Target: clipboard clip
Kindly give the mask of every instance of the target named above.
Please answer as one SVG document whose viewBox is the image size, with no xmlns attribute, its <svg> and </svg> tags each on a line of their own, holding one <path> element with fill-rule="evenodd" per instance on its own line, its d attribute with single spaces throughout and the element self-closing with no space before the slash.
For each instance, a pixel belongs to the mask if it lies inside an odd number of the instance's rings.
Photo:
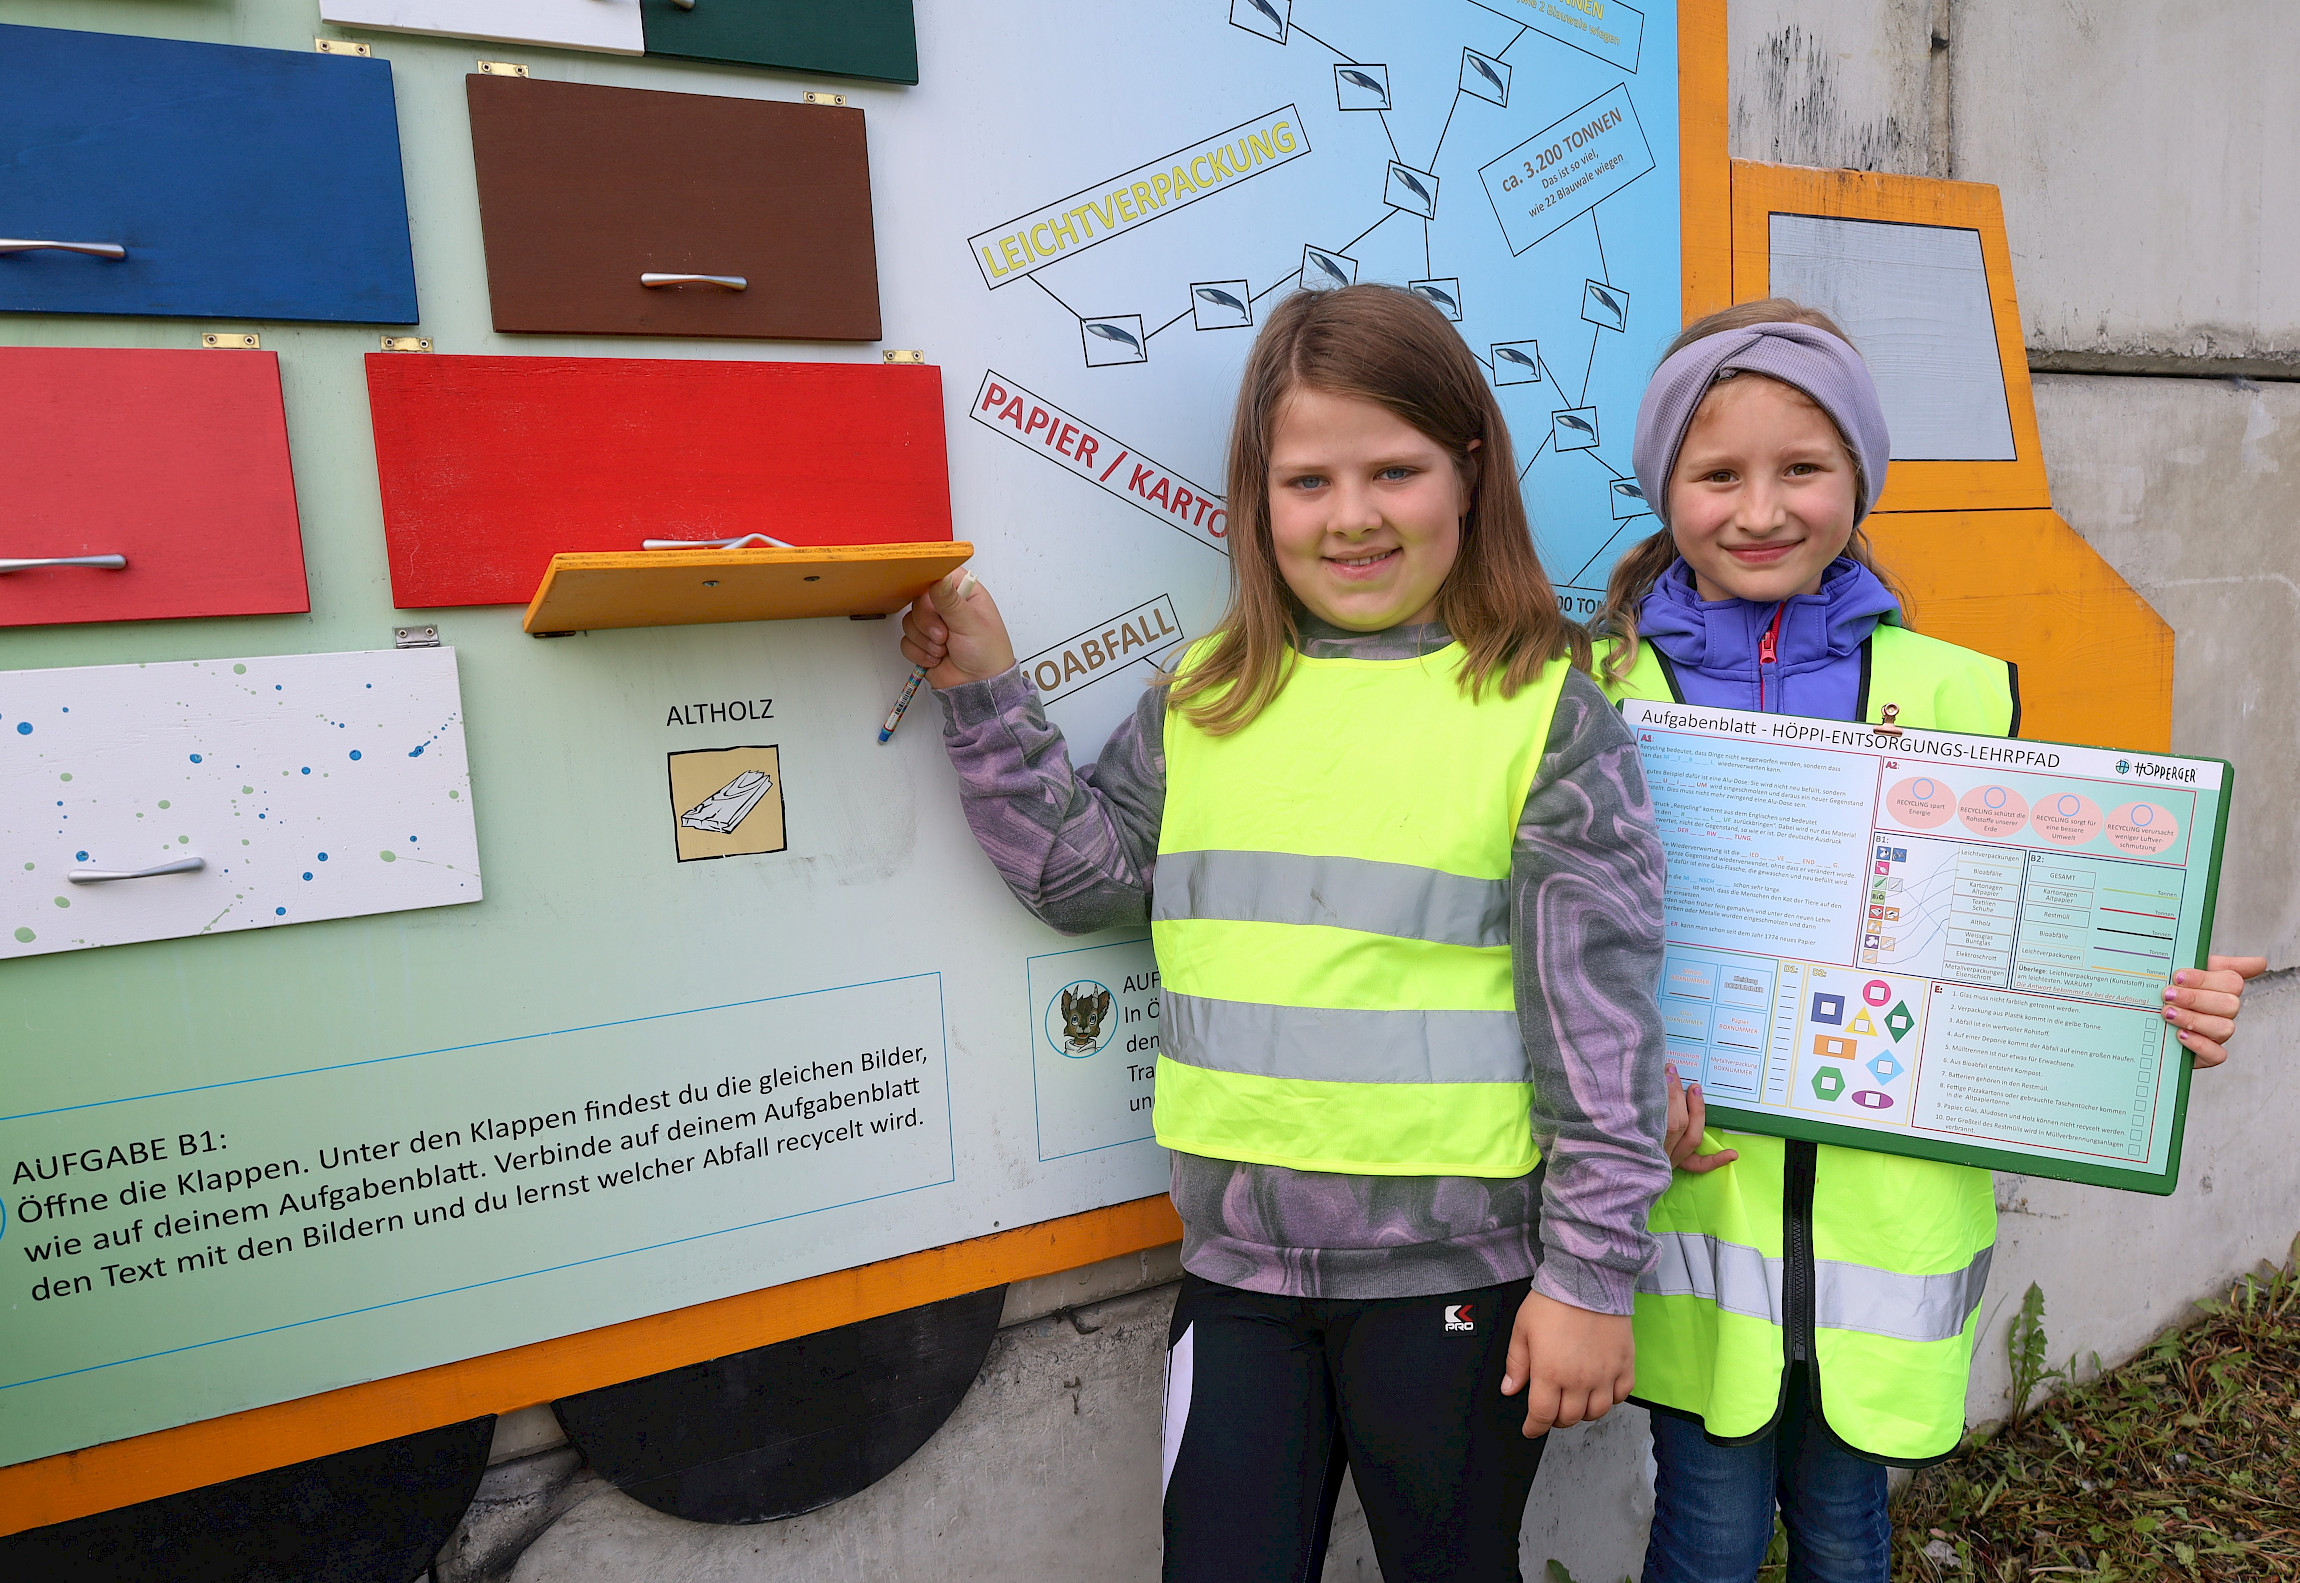
<svg viewBox="0 0 2300 1583">
<path fill-rule="evenodd" d="M 1896 703 L 1887 702 L 1882 709 L 1882 720 L 1871 727 L 1872 734 L 1887 737 L 1897 737 L 1902 734 L 1904 728 L 1897 723 L 1899 707 Z"/>
</svg>

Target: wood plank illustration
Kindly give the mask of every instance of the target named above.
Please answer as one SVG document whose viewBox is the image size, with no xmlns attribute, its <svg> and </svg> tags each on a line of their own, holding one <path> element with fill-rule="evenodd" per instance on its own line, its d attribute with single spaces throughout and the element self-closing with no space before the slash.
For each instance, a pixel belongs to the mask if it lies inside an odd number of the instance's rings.
<svg viewBox="0 0 2300 1583">
<path fill-rule="evenodd" d="M 467 83 L 494 327 L 500 331 L 868 341 L 880 337 L 877 270 L 863 111 L 855 109 L 473 74 Z"/>
<path fill-rule="evenodd" d="M 277 355 L 269 352 L 47 347 L 0 348 L 0 494 L 8 503 L 0 525 L 0 561 L 121 557 L 122 566 L 34 566 L 0 575 L 0 626 L 307 611 L 309 603 Z"/>
<path fill-rule="evenodd" d="M 646 539 L 714 540 L 760 532 L 802 546 L 949 541 L 952 531 L 939 367 L 697 360 L 376 355 L 366 361 L 395 604 L 403 608 L 529 602 L 556 552 L 638 552 Z"/>
</svg>

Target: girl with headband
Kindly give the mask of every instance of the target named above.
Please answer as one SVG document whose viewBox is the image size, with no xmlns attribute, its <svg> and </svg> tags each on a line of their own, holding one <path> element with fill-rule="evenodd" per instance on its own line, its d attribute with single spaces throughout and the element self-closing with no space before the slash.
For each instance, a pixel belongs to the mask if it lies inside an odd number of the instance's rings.
<svg viewBox="0 0 2300 1583">
<path fill-rule="evenodd" d="M 1789 1577 L 1885 1583 L 1891 1570 L 1886 1468 L 1939 1461 L 1959 1444 L 1977 1314 L 1997 1231 L 1988 1171 L 1843 1147 L 1706 1130 L 1701 1091 L 1670 1070 L 1667 1145 L 1677 1173 L 1651 1216 L 1660 1259 L 1637 1283 L 1635 1399 L 1652 1408 L 1657 1500 L 1644 1572 L 1647 1583 L 1744 1583 L 1757 1575 L 1779 1510 L 1790 1541 Z M 1737 306 L 1694 323 L 1671 345 L 1640 404 L 1633 458 L 1638 482 L 1664 526 L 1619 563 L 1601 613 L 1598 674 L 1610 695 L 1994 735 L 2018 734 L 2018 680 L 2011 664 L 1912 632 L 1860 526 L 1884 489 L 1890 442 L 1876 387 L 1862 358 L 1825 314 L 1779 298 Z M 2245 983 L 2264 959 L 2214 957 L 2207 972 L 2176 972 L 2164 1011 L 2200 1067 L 2220 1063 Z"/>
</svg>

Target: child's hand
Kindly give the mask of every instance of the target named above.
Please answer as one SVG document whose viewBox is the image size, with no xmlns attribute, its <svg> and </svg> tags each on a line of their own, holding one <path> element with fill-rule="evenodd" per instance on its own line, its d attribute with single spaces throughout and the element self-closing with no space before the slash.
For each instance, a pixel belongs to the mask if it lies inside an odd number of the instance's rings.
<svg viewBox="0 0 2300 1583">
<path fill-rule="evenodd" d="M 903 616 L 901 650 L 912 663 L 925 669 L 929 683 L 939 691 L 965 682 L 991 679 L 1012 668 L 1016 662 L 1012 644 L 995 602 L 977 580 L 964 570 L 952 573 L 921 596 Z"/>
<path fill-rule="evenodd" d="M 1705 1105 L 1699 1083 L 1683 1084 L 1673 1063 L 1666 1068 L 1667 1118 L 1665 1146 L 1674 1168 L 1698 1174 L 1713 1170 L 1738 1158 L 1737 1150 L 1727 1149 L 1709 1154 L 1699 1153 L 1705 1130 Z"/>
<path fill-rule="evenodd" d="M 1535 1291 L 1528 1294 L 1516 1316 L 1501 1389 L 1505 1396 L 1525 1390 L 1527 1414 L 1522 1433 L 1534 1439 L 1553 1428 L 1598 1419 L 1628 1396 L 1634 1384 L 1634 1348 L 1631 1320 L 1626 1316 L 1603 1315 L 1560 1302 Z"/>
<path fill-rule="evenodd" d="M 2267 968 L 2266 957 L 2210 955 L 2206 971 L 2184 969 L 2174 974 L 2172 984 L 2164 992 L 2166 1020 L 2174 1025 L 2183 1046 L 2192 1052 L 2197 1068 L 2216 1067 L 2226 1059 L 2225 1043 L 2231 1038 L 2247 980 L 2260 976 Z"/>
</svg>

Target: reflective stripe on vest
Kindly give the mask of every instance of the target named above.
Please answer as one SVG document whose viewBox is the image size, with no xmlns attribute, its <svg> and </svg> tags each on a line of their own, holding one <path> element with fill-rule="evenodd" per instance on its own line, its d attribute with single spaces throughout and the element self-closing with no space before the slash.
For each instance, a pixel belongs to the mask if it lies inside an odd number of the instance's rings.
<svg viewBox="0 0 2300 1583">
<path fill-rule="evenodd" d="M 1815 1320 L 1818 1326 L 1927 1343 L 1955 1340 L 1981 1299 L 1993 1256 L 1993 1245 L 1984 1249 L 1963 1269 L 1932 1275 L 1910 1275 L 1837 1260 L 1816 1260 Z M 1784 1321 L 1782 1260 L 1703 1232 L 1659 1233 L 1660 1251 L 1656 1265 L 1637 1280 L 1637 1291 L 1655 1295 L 1700 1297 L 1729 1312 L 1781 1325 Z"/>
<path fill-rule="evenodd" d="M 1167 785 L 1151 907 L 1164 1010 L 1152 1123 L 1163 1145 L 1206 1156 L 1359 1174 L 1521 1176 L 1538 1162 L 1529 1124 L 1530 1092 L 1511 975 L 1509 874 L 1514 840 L 1568 666 L 1557 660 L 1508 700 L 1489 684 L 1473 702 L 1458 686 L 1458 644 L 1410 661 L 1293 659 L 1285 685 L 1246 729 L 1214 738 L 1170 712 L 1166 724 Z"/>
<path fill-rule="evenodd" d="M 1888 1460 L 1925 1461 L 1950 1453 L 1962 1434 L 1971 1349 L 1995 1238 L 1993 1190 L 1988 1172 L 1821 1144 L 1815 1149 L 1813 1322 L 1820 1409 L 1831 1430 L 1856 1450 Z M 1661 1260 L 1637 1285 L 1638 1399 L 1697 1415 L 1718 1439 L 1741 1440 L 1765 1431 L 1779 1409 L 1784 1361 L 1785 1147 L 1776 1137 L 1709 1134 L 1704 1149 L 1736 1147 L 1741 1159 L 1707 1174 L 1678 1173 L 1652 1213 Z M 1890 703 L 1903 727 L 2004 734 L 2017 725 L 2017 678 L 2006 663 L 1893 626 L 1879 625 L 1864 648 L 1863 719 L 1876 724 Z M 1669 701 L 1674 689 L 1651 647 L 1642 645 L 1625 681 L 1606 685 L 1607 695 Z"/>
</svg>

